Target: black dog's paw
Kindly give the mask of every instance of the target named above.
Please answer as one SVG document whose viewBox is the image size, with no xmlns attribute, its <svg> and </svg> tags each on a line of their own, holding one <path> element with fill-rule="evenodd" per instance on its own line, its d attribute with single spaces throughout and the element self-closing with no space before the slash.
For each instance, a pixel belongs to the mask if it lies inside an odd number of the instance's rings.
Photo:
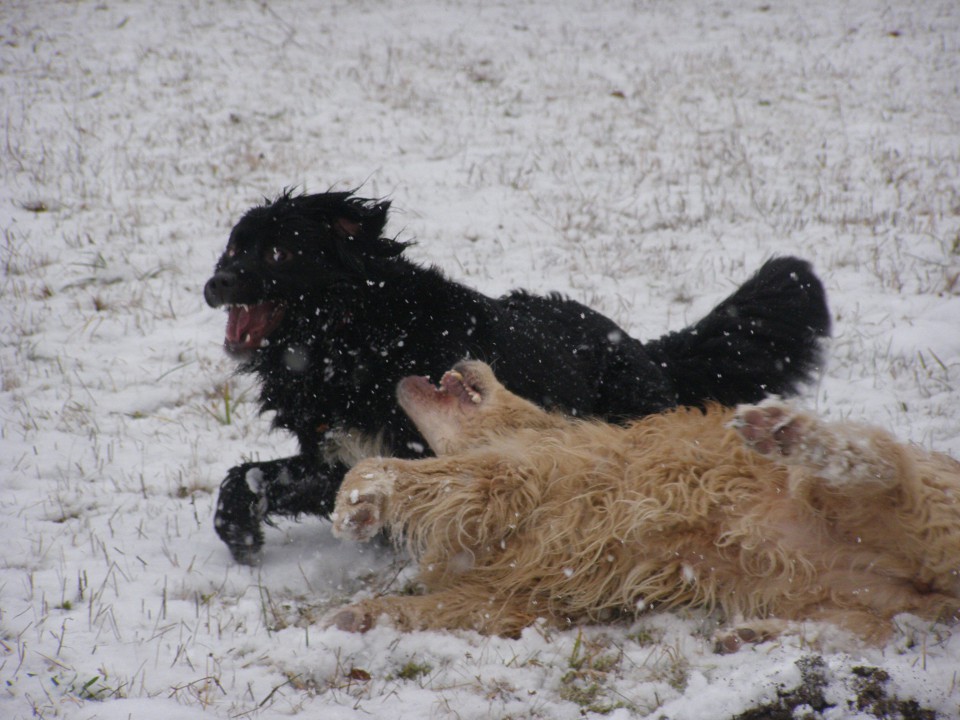
<svg viewBox="0 0 960 720">
<path fill-rule="evenodd" d="M 261 564 L 262 558 L 261 550 L 263 543 L 262 536 L 259 543 L 248 546 L 227 542 L 232 557 L 237 564 L 255 567 Z"/>
<path fill-rule="evenodd" d="M 218 535 L 228 546 L 235 561 L 247 565 L 255 565 L 259 563 L 261 550 L 264 540 L 261 524 L 266 510 L 267 500 L 261 489 L 262 471 L 254 465 L 246 464 L 231 469 L 221 485 L 219 499 L 214 520 L 214 526 Z"/>
</svg>

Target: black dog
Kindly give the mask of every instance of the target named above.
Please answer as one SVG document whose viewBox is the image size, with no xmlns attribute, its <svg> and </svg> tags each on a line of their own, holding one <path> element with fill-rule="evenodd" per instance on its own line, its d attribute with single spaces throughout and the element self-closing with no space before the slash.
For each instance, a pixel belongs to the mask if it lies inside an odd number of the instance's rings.
<svg viewBox="0 0 960 720">
<path fill-rule="evenodd" d="M 545 406 L 616 421 L 652 413 L 680 404 L 699 405 L 710 399 L 728 405 L 758 401 L 767 394 L 789 395 L 819 367 L 821 339 L 829 334 L 830 320 L 823 287 L 806 262 L 791 257 L 769 260 L 749 281 L 695 325 L 645 344 L 631 338 L 611 320 L 574 301 L 555 295 L 540 297 L 517 291 L 496 300 L 449 280 L 436 269 L 419 266 L 402 257 L 406 244 L 381 237 L 390 205 L 341 193 L 294 196 L 287 192 L 274 202 L 249 210 L 234 229 L 204 293 L 210 307 L 228 307 L 225 349 L 241 360 L 240 371 L 257 373 L 261 382 L 261 411 L 275 411 L 274 425 L 295 433 L 301 453 L 291 458 L 243 464 L 233 468 L 222 483 L 214 527 L 239 562 L 254 562 L 263 543 L 261 522 L 275 515 L 328 514 L 354 446 L 367 444 L 356 452 L 414 457 L 430 451 L 395 402 L 394 388 L 403 375 L 438 375 L 468 355 L 493 364 L 500 379 L 510 390 Z"/>
</svg>

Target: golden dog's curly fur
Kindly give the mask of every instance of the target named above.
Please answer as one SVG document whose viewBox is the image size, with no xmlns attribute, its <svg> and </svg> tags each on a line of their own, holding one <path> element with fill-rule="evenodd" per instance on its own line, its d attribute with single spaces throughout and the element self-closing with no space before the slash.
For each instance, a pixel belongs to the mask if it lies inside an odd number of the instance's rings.
<svg viewBox="0 0 960 720">
<path fill-rule="evenodd" d="M 363 631 L 384 614 L 400 629 L 472 628 L 484 633 L 514 635 L 540 617 L 556 625 L 603 620 L 656 607 L 697 606 L 720 610 L 727 617 L 759 622 L 744 626 L 735 641 L 773 634 L 787 621 L 822 620 L 835 622 L 872 642 L 888 637 L 893 615 L 906 612 L 932 619 L 956 618 L 960 602 L 960 462 L 901 443 L 882 430 L 827 422 L 775 400 L 738 409 L 676 410 L 623 427 L 549 414 L 504 389 L 485 364 L 461 363 L 436 389 L 423 378 L 406 378 L 398 388 L 399 401 L 440 457 L 413 461 L 381 458 L 363 460 L 345 477 L 333 516 L 335 534 L 363 541 L 385 527 L 418 559 L 424 595 L 369 598 L 339 611 L 332 620 L 343 629 Z"/>
</svg>

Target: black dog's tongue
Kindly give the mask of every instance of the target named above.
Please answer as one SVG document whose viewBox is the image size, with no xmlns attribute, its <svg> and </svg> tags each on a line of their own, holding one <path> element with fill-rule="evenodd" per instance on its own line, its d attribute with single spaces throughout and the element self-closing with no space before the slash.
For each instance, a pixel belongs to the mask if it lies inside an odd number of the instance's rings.
<svg viewBox="0 0 960 720">
<path fill-rule="evenodd" d="M 254 305 L 234 305 L 229 308 L 225 337 L 225 344 L 228 350 L 232 352 L 257 349 L 263 346 L 268 335 L 276 328 L 283 316 L 282 308 L 271 301 Z"/>
</svg>

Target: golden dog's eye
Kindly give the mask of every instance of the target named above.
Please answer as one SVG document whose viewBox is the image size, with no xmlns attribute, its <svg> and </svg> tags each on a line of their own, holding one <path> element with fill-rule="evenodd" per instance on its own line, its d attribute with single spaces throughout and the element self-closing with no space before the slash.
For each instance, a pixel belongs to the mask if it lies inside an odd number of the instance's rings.
<svg viewBox="0 0 960 720">
<path fill-rule="evenodd" d="M 291 258 L 291 253 L 282 247 L 274 246 L 269 251 L 267 254 L 267 261 L 274 265 L 283 263 Z"/>
</svg>

